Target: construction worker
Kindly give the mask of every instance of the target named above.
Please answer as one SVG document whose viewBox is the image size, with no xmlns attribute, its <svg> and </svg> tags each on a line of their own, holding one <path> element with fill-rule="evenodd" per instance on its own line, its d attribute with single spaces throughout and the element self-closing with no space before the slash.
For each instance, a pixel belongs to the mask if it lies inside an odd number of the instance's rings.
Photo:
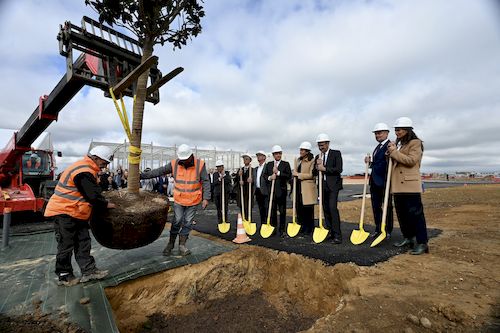
<svg viewBox="0 0 500 333">
<path fill-rule="evenodd" d="M 378 143 L 371 156 L 365 156 L 365 163 L 369 163 L 371 170 L 369 181 L 371 201 L 375 225 L 376 227 L 375 232 L 371 234 L 371 238 L 376 238 L 380 235 L 382 220 L 384 195 L 387 178 L 388 164 L 388 158 L 386 154 L 389 141 L 388 137 L 389 131 L 388 125 L 384 123 L 377 123 L 374 127 L 373 131 L 375 138 Z M 386 220 L 386 238 L 390 238 L 393 228 L 393 213 L 392 196 L 389 195 Z"/>
<path fill-rule="evenodd" d="M 112 161 L 113 155 L 111 148 L 104 146 L 95 146 L 83 159 L 72 164 L 62 173 L 54 192 L 47 205 L 44 215 L 53 219 L 57 243 L 56 268 L 55 272 L 58 276 L 58 284 L 69 286 L 92 280 L 101 279 L 108 275 L 108 271 L 104 271 L 97 269 L 94 258 L 90 255 L 91 241 L 88 222 L 93 209 L 99 210 L 115 208 L 114 204 L 107 201 L 101 194 L 102 190 L 97 183 L 98 172 Z M 74 275 L 71 260 L 74 251 L 76 261 L 80 268 L 82 276 L 79 280 Z"/>
<path fill-rule="evenodd" d="M 324 178 L 317 181 L 322 181 L 322 204 L 327 227 L 331 233 L 330 235 L 334 244 L 342 244 L 342 237 L 340 225 L 340 218 L 339 211 L 337 207 L 339 192 L 343 187 L 341 174 L 343 170 L 343 163 L 341 153 L 339 150 L 334 150 L 329 148 L 330 143 L 330 139 L 328 135 L 324 133 L 320 133 L 317 137 L 316 141 L 321 154 L 316 156 L 314 175 L 318 175 L 320 170 Z"/>
<path fill-rule="evenodd" d="M 392 169 L 391 180 L 391 192 L 394 198 L 394 204 L 401 231 L 404 237 L 404 241 L 393 244 L 398 247 L 414 246 L 409 254 L 418 255 L 429 252 L 427 243 L 428 239 L 426 224 L 421 196 L 422 190 L 420 167 L 424 149 L 422 141 L 417 136 L 413 130 L 413 123 L 411 119 L 407 117 L 402 117 L 397 119 L 394 125 L 397 140 L 388 144 L 388 153 L 394 164 Z"/>
<path fill-rule="evenodd" d="M 280 238 L 285 236 L 286 214 L 287 185 L 292 175 L 290 164 L 286 161 L 282 161 L 282 148 L 278 145 L 274 145 L 271 150 L 274 160 L 267 163 L 263 171 L 263 176 L 266 180 L 269 196 L 273 195 L 271 192 L 273 180 L 274 182 L 274 194 L 271 210 L 271 218 L 270 222 L 272 226 L 277 227 L 277 213 L 279 210 L 280 216 L 279 227 L 278 229 Z M 277 233 L 275 228 L 275 230 L 273 234 Z"/>
<path fill-rule="evenodd" d="M 202 202 L 202 209 L 206 208 L 211 197 L 210 188 L 210 180 L 203 160 L 195 158 L 190 147 L 185 144 L 181 144 L 177 150 L 177 159 L 172 160 L 164 166 L 141 174 L 140 178 L 143 179 L 155 178 L 165 174 L 172 173 L 174 180 L 174 211 L 175 219 L 171 226 L 169 241 L 163 252 L 164 256 L 170 256 L 175 245 L 176 238 L 179 234 L 179 251 L 182 256 L 190 255 L 191 251 L 185 246 L 190 233 L 197 206 Z"/>
<path fill-rule="evenodd" d="M 222 160 L 217 160 L 215 165 L 217 170 L 213 174 L 213 200 L 216 206 L 218 219 L 218 223 L 228 222 L 228 212 L 229 194 L 231 190 L 231 177 L 228 171 L 225 171 L 224 165 Z M 224 185 L 224 199 L 223 201 L 222 194 L 222 185 Z M 224 208 L 224 222 L 222 214 L 222 207 Z"/>
</svg>

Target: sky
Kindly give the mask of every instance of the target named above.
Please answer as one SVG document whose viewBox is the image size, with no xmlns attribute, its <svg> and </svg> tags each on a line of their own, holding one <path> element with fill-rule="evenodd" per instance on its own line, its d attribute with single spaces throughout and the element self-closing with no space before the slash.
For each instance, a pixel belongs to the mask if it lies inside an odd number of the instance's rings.
<svg viewBox="0 0 500 333">
<path fill-rule="evenodd" d="M 318 133 L 326 133 L 332 138 L 331 147 L 342 152 L 345 174 L 364 173 L 363 155 L 373 151 L 376 142 L 371 131 L 376 123 L 385 122 L 392 128 L 396 119 L 405 115 L 413 120 L 415 133 L 425 142 L 422 172 L 452 172 L 457 171 L 500 172 L 500 3 L 492 0 L 373 0 L 369 1 L 303 0 L 206 0 L 202 33 L 181 49 L 157 45 L 154 52 L 159 58 L 159 68 L 164 74 L 181 65 L 186 70 L 160 89 L 161 101 L 157 106 L 147 103 L 144 118 L 143 142 L 169 146 L 186 143 L 194 147 L 255 152 L 259 150 L 269 151 L 277 143 L 289 154 L 298 154 L 298 146 L 304 141 L 315 142 Z M 60 55 L 56 38 L 60 25 L 68 20 L 79 26 L 83 15 L 97 19 L 96 13 L 81 0 L 1 0 L 0 8 L 0 128 L 19 129 L 35 109 L 40 95 L 49 94 L 65 72 L 65 59 Z M 125 135 L 111 99 L 104 97 L 100 89 L 85 88 L 60 112 L 58 121 L 49 127 L 56 150 L 62 151 L 63 157 L 59 163 L 64 166 L 86 154 L 90 141 L 124 142 Z M 389 138 L 396 139 L 392 130 Z"/>
</svg>

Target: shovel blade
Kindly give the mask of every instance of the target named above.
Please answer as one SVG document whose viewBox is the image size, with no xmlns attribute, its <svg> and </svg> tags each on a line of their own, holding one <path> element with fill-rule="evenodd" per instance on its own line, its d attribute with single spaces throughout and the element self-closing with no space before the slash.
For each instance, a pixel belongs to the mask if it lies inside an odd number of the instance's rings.
<svg viewBox="0 0 500 333">
<path fill-rule="evenodd" d="M 227 233 L 230 229 L 230 223 L 224 222 L 218 224 L 218 228 L 219 232 L 223 233 Z"/>
<path fill-rule="evenodd" d="M 244 222 L 243 220 L 243 225 L 246 233 L 249 235 L 254 235 L 256 232 L 257 228 L 256 223 L 253 223 L 249 221 L 245 220 Z"/>
<path fill-rule="evenodd" d="M 315 243 L 319 243 L 323 242 L 326 238 L 328 234 L 329 230 L 324 228 L 319 227 L 315 227 L 313 234 L 313 240 Z"/>
<path fill-rule="evenodd" d="M 351 243 L 355 245 L 359 245 L 366 241 L 370 234 L 362 229 L 358 230 L 353 230 L 351 234 L 350 239 Z"/>
<path fill-rule="evenodd" d="M 386 239 L 386 234 L 385 230 L 371 243 L 370 247 L 374 247 L 380 243 L 384 240 Z"/>
<path fill-rule="evenodd" d="M 273 232 L 274 232 L 275 227 L 269 224 L 263 224 L 261 227 L 260 231 L 261 237 L 266 238 L 270 237 Z"/>
<path fill-rule="evenodd" d="M 297 223 L 288 223 L 287 226 L 287 233 L 289 237 L 295 237 L 299 232 L 301 228 L 301 225 Z"/>
</svg>

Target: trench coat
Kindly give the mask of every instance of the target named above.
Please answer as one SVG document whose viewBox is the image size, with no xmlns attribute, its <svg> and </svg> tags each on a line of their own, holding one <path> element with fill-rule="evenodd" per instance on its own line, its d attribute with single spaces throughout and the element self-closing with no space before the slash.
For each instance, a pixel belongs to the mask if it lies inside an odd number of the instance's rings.
<svg viewBox="0 0 500 333">
<path fill-rule="evenodd" d="M 300 161 L 301 165 L 301 171 L 298 175 L 298 180 L 301 181 L 301 193 L 302 197 L 303 205 L 312 205 L 317 203 L 318 194 L 317 189 L 315 178 L 313 175 L 314 163 L 314 159 L 308 161 L 304 160 Z M 298 166 L 299 160 L 297 160 L 295 164 L 295 172 Z"/>
<path fill-rule="evenodd" d="M 393 161 L 393 165 L 391 179 L 391 193 L 422 193 L 422 184 L 420 170 L 421 161 L 423 153 L 422 148 L 422 141 L 418 139 L 413 139 L 398 150 L 394 150 L 390 155 L 390 157 Z"/>
</svg>

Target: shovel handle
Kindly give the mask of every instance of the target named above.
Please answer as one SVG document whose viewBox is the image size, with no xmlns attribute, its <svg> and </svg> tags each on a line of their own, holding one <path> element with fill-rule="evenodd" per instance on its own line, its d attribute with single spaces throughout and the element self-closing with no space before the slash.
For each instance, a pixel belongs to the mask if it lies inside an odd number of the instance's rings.
<svg viewBox="0 0 500 333">
<path fill-rule="evenodd" d="M 222 198 L 221 202 L 222 208 L 222 222 L 225 223 L 226 223 L 225 218 L 225 194 L 224 183 L 225 181 L 223 176 L 222 178 Z"/>
<path fill-rule="evenodd" d="M 252 191 L 252 183 L 249 182 L 248 184 L 249 188 L 248 195 L 248 221 L 251 221 L 251 209 Z M 252 177 L 252 168 L 250 165 L 249 170 L 249 177 Z"/>
<path fill-rule="evenodd" d="M 241 199 L 240 200 L 242 216 L 243 221 L 247 220 L 245 218 L 245 216 L 244 201 L 243 186 L 244 185 L 240 184 L 240 194 Z"/>
<path fill-rule="evenodd" d="M 323 175 L 322 171 L 319 171 L 319 214 L 319 225 L 321 229 L 324 229 L 323 224 L 323 204 L 322 206 L 323 200 Z"/>
<path fill-rule="evenodd" d="M 292 211 L 292 222 L 295 223 L 296 223 L 296 192 L 297 178 L 295 175 L 293 178 L 292 201 L 293 206 Z M 297 160 L 295 160 L 294 167 L 294 171 L 297 171 Z"/>
<path fill-rule="evenodd" d="M 386 184 L 384 196 L 383 213 L 382 217 L 381 232 L 385 233 L 386 220 L 387 216 L 387 211 L 388 203 L 390 188 L 391 179 L 392 167 L 392 159 L 389 157 L 388 167 Z"/>
<path fill-rule="evenodd" d="M 360 221 L 360 229 L 364 228 L 363 227 L 364 219 L 365 208 L 366 200 L 366 196 L 368 180 L 368 174 L 369 164 L 370 163 L 366 162 L 365 169 L 364 185 L 363 192 L 362 203 Z M 370 156 L 368 153 L 367 156 Z"/>
<path fill-rule="evenodd" d="M 271 213 L 273 200 L 275 184 L 275 179 L 272 180 L 272 181 L 270 197 L 268 210 L 267 223 L 269 226 L 270 224 Z"/>
</svg>

